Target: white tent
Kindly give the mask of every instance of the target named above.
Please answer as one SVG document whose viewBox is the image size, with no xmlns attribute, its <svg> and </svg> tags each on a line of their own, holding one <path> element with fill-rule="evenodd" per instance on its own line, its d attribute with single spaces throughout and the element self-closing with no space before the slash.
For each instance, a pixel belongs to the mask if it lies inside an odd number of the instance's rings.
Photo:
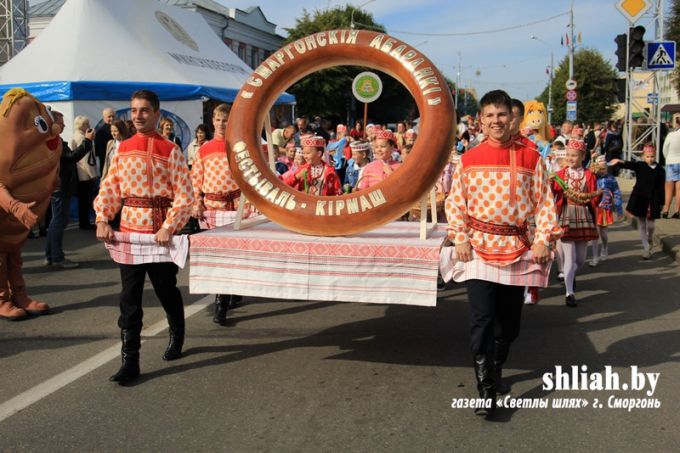
<svg viewBox="0 0 680 453">
<path fill-rule="evenodd" d="M 159 94 L 164 114 L 174 119 L 176 132 L 185 147 L 192 140 L 194 127 L 202 122 L 202 101 L 209 98 L 231 103 L 252 70 L 224 44 L 199 14 L 151 0 L 68 0 L 47 27 L 21 52 L 0 68 L 0 93 L 18 85 L 63 113 L 68 121 L 79 115 L 86 115 L 96 124 L 104 107 L 113 107 L 119 117 L 126 117 L 131 93 L 140 88 L 150 89 Z M 284 93 L 278 103 L 292 103 L 295 97 Z"/>
</svg>

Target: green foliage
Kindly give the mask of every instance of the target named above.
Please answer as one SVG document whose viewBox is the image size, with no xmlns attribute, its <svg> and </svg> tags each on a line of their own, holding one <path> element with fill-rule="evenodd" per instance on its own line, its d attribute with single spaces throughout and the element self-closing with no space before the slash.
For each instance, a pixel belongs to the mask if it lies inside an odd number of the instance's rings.
<svg viewBox="0 0 680 453">
<path fill-rule="evenodd" d="M 670 13 L 666 16 L 667 18 L 665 25 L 665 40 L 672 40 L 676 42 L 676 62 L 678 55 L 680 55 L 680 50 L 677 43 L 680 42 L 680 0 L 672 0 Z M 673 72 L 672 80 L 673 86 L 678 94 L 680 95 L 680 66 L 676 66 L 676 68 Z"/>
<path fill-rule="evenodd" d="M 576 50 L 574 57 L 574 78 L 578 84 L 577 90 L 578 94 L 577 122 L 584 122 L 608 120 L 617 108 L 615 80 L 619 74 L 610 63 L 605 60 L 599 51 L 587 48 Z M 566 119 L 566 89 L 565 84 L 569 77 L 569 61 L 568 54 L 555 70 L 552 87 L 553 105 L 552 124 L 560 124 Z M 548 106 L 548 86 L 537 99 Z"/>
<path fill-rule="evenodd" d="M 348 116 L 352 119 L 363 119 L 363 104 L 355 100 L 351 88 L 353 77 L 368 68 L 354 66 L 337 66 L 310 74 L 291 86 L 287 91 L 296 96 L 297 102 L 296 112 L 302 115 L 314 116 L 319 115 L 335 123 L 347 121 Z M 384 26 L 375 23 L 371 14 L 350 5 L 330 9 L 316 10 L 312 13 L 304 9 L 301 17 L 296 19 L 295 27 L 285 30 L 289 33 L 286 44 L 321 31 L 339 29 L 349 29 L 353 11 L 356 29 L 368 29 L 380 32 L 385 32 Z M 417 110 L 411 94 L 395 79 L 383 73 L 370 69 L 379 75 L 383 83 L 383 90 L 381 98 L 369 105 L 369 119 L 381 123 L 393 122 L 418 117 Z"/>
</svg>

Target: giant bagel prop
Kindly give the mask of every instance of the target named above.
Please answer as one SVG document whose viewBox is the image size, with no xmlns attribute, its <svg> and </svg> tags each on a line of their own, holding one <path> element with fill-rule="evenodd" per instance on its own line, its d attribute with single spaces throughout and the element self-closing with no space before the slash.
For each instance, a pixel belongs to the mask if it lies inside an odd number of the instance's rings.
<svg viewBox="0 0 680 453">
<path fill-rule="evenodd" d="M 271 220 L 293 231 L 306 234 L 330 236 L 350 235 L 372 229 L 400 217 L 428 192 L 440 175 L 449 157 L 453 142 L 452 128 L 455 123 L 454 107 L 448 85 L 434 65 L 416 49 L 399 40 L 384 34 L 361 30 L 335 30 L 320 32 L 303 38 L 285 46 L 273 54 L 255 70 L 241 89 L 231 110 L 226 136 L 229 160 L 233 175 L 245 196 Z M 319 70 L 340 65 L 355 65 L 371 67 L 389 74 L 404 84 L 414 97 L 420 113 L 419 137 L 407 162 L 381 183 L 364 190 L 335 197 L 307 195 L 284 184 L 271 171 L 260 149 L 260 134 L 265 117 L 280 94 L 291 85 L 305 76 Z"/>
</svg>

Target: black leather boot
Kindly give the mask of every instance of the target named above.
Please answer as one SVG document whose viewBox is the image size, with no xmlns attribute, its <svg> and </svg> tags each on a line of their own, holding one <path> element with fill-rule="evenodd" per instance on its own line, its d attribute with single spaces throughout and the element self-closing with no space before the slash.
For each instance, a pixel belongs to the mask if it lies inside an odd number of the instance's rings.
<svg viewBox="0 0 680 453">
<path fill-rule="evenodd" d="M 163 356 L 163 360 L 170 361 L 178 359 L 182 356 L 182 348 L 184 343 L 185 331 L 185 321 L 183 316 L 174 319 L 168 315 L 169 331 L 169 343 Z"/>
<path fill-rule="evenodd" d="M 222 325 L 227 325 L 226 316 L 230 303 L 231 295 L 216 295 L 215 304 L 215 310 L 213 320 L 213 322 Z"/>
<path fill-rule="evenodd" d="M 230 308 L 234 308 L 238 307 L 242 305 L 242 296 L 238 295 L 231 295 L 230 306 Z"/>
<path fill-rule="evenodd" d="M 508 356 L 509 352 L 510 342 L 505 338 L 500 338 L 495 340 L 494 345 L 495 345 L 494 354 L 494 365 L 496 389 L 498 394 L 503 395 L 509 393 L 511 389 L 509 385 L 502 380 L 502 368 Z"/>
<path fill-rule="evenodd" d="M 139 358 L 139 352 L 141 344 L 141 339 L 140 337 L 141 329 L 121 329 L 121 339 L 122 345 L 121 349 L 122 365 L 118 371 L 108 379 L 113 382 L 117 382 L 122 386 L 134 380 L 140 375 Z"/>
<path fill-rule="evenodd" d="M 485 400 L 485 405 L 474 410 L 475 414 L 479 416 L 488 416 L 492 415 L 496 408 L 496 390 L 494 378 L 494 371 L 493 362 L 489 356 L 482 354 L 474 355 L 474 364 L 475 374 L 477 381 L 477 386 L 480 398 Z"/>
</svg>

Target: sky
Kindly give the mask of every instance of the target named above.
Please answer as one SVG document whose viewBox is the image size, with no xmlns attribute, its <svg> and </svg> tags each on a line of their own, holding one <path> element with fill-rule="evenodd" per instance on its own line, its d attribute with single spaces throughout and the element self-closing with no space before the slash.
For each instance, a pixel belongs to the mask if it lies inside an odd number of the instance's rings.
<svg viewBox="0 0 680 453">
<path fill-rule="evenodd" d="M 400 32 L 442 34 L 479 32 L 523 25 L 565 13 L 573 6 L 575 36 L 581 32 L 583 47 L 594 48 L 601 52 L 606 60 L 616 63 L 614 36 L 626 31 L 629 22 L 615 7 L 615 0 L 478 0 L 471 1 L 453 0 L 374 0 L 362 8 L 373 15 L 375 22 L 384 25 L 388 33 L 413 45 L 430 58 L 446 76 L 455 81 L 460 58 L 460 87 L 474 87 L 480 95 L 492 89 L 504 89 L 512 96 L 524 100 L 531 99 L 539 95 L 548 83 L 546 68 L 550 63 L 550 54 L 552 49 L 555 68 L 568 55 L 568 48 L 560 45 L 560 38 L 568 34 L 569 14 L 546 21 L 508 31 L 464 36 L 433 36 L 404 34 Z M 277 33 L 286 36 L 285 28 L 294 27 L 296 18 L 301 16 L 303 8 L 311 11 L 349 4 L 359 7 L 367 0 L 350 1 L 322 0 L 317 1 L 281 0 L 217 0 L 226 6 L 243 9 L 255 5 L 259 6 L 269 21 L 277 24 Z M 651 17 L 644 17 L 636 23 L 647 28 L 645 40 L 653 39 L 654 28 Z M 531 35 L 538 37 L 540 41 L 531 39 Z"/>
</svg>

